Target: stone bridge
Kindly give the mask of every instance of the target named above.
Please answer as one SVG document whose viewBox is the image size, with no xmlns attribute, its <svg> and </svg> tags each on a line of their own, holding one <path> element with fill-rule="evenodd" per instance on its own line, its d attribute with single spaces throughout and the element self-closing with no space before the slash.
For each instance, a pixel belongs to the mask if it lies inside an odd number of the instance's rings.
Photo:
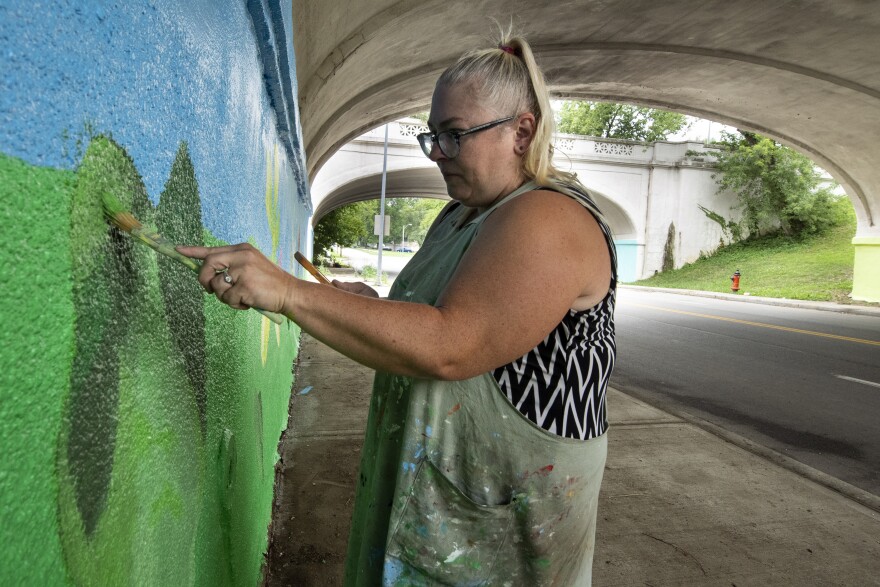
<svg viewBox="0 0 880 587">
<path fill-rule="evenodd" d="M 559 168 L 576 173 L 594 196 L 612 228 L 618 252 L 620 280 L 631 281 L 648 276 L 661 269 L 670 226 L 674 227 L 674 260 L 677 267 L 694 260 L 704 251 L 715 250 L 722 236 L 719 225 L 707 218 L 698 204 L 726 216 L 735 215 L 733 194 L 718 194 L 711 164 L 711 151 L 701 156 L 693 153 L 707 151 L 701 142 L 667 142 L 645 143 L 559 134 L 555 140 L 556 154 L 554 161 Z M 383 163 L 384 129 L 384 125 L 360 136 L 345 145 L 329 158 L 314 179 L 311 190 L 314 207 L 313 225 L 330 211 L 345 204 L 379 197 Z M 386 193 L 388 197 L 421 196 L 448 199 L 445 184 L 435 164 L 424 156 L 414 136 L 428 129 L 417 119 L 405 119 L 389 123 L 388 167 Z"/>
</svg>

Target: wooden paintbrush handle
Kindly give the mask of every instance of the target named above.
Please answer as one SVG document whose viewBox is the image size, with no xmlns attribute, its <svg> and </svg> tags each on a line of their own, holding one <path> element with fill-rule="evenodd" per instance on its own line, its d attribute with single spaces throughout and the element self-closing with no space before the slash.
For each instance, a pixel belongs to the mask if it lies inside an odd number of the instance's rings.
<svg viewBox="0 0 880 587">
<path fill-rule="evenodd" d="M 330 281 L 307 259 L 297 250 L 294 255 L 295 259 L 313 276 L 320 282 L 325 284 L 332 285 Z"/>
</svg>

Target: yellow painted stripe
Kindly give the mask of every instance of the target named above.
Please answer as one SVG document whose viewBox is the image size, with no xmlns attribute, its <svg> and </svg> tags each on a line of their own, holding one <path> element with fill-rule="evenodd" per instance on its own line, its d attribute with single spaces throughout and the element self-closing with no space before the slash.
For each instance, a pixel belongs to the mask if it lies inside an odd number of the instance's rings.
<svg viewBox="0 0 880 587">
<path fill-rule="evenodd" d="M 871 345 L 880 346 L 880 341 L 876 341 L 812 331 L 793 328 L 764 323 L 743 320 L 719 316 L 672 309 L 650 305 L 637 303 L 627 303 L 631 305 L 668 312 L 705 318 L 759 327 L 822 337 L 845 341 Z"/>
</svg>

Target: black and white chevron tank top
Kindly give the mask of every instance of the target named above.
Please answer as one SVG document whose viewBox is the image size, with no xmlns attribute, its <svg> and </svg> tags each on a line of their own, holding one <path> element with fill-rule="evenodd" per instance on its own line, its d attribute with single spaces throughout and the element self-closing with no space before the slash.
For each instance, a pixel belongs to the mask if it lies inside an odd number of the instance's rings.
<svg viewBox="0 0 880 587">
<path fill-rule="evenodd" d="M 560 323 L 541 343 L 522 357 L 494 370 L 494 377 L 510 402 L 528 419 L 546 431 L 564 437 L 586 440 L 602 435 L 608 427 L 606 409 L 606 390 L 614 364 L 616 352 L 614 322 L 614 311 L 617 280 L 617 265 L 615 248 L 610 230 L 592 199 L 580 186 L 566 185 L 571 194 L 593 214 L 605 236 L 611 258 L 612 275 L 608 292 L 604 299 L 591 309 L 577 312 L 570 310 Z"/>
</svg>

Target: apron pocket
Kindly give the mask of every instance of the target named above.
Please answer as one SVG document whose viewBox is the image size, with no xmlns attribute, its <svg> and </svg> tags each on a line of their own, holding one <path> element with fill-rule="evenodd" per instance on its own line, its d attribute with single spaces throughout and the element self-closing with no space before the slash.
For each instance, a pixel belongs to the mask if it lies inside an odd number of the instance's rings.
<svg viewBox="0 0 880 587">
<path fill-rule="evenodd" d="M 515 502 L 500 506 L 486 506 L 475 503 L 458 489 L 433 463 L 426 459 L 420 463 L 410 494 L 388 541 L 387 555 L 397 559 L 419 575 L 443 584 L 458 584 L 479 585 L 489 580 L 496 559 L 509 560 L 513 557 L 514 544 L 507 537 L 514 515 Z"/>
</svg>

